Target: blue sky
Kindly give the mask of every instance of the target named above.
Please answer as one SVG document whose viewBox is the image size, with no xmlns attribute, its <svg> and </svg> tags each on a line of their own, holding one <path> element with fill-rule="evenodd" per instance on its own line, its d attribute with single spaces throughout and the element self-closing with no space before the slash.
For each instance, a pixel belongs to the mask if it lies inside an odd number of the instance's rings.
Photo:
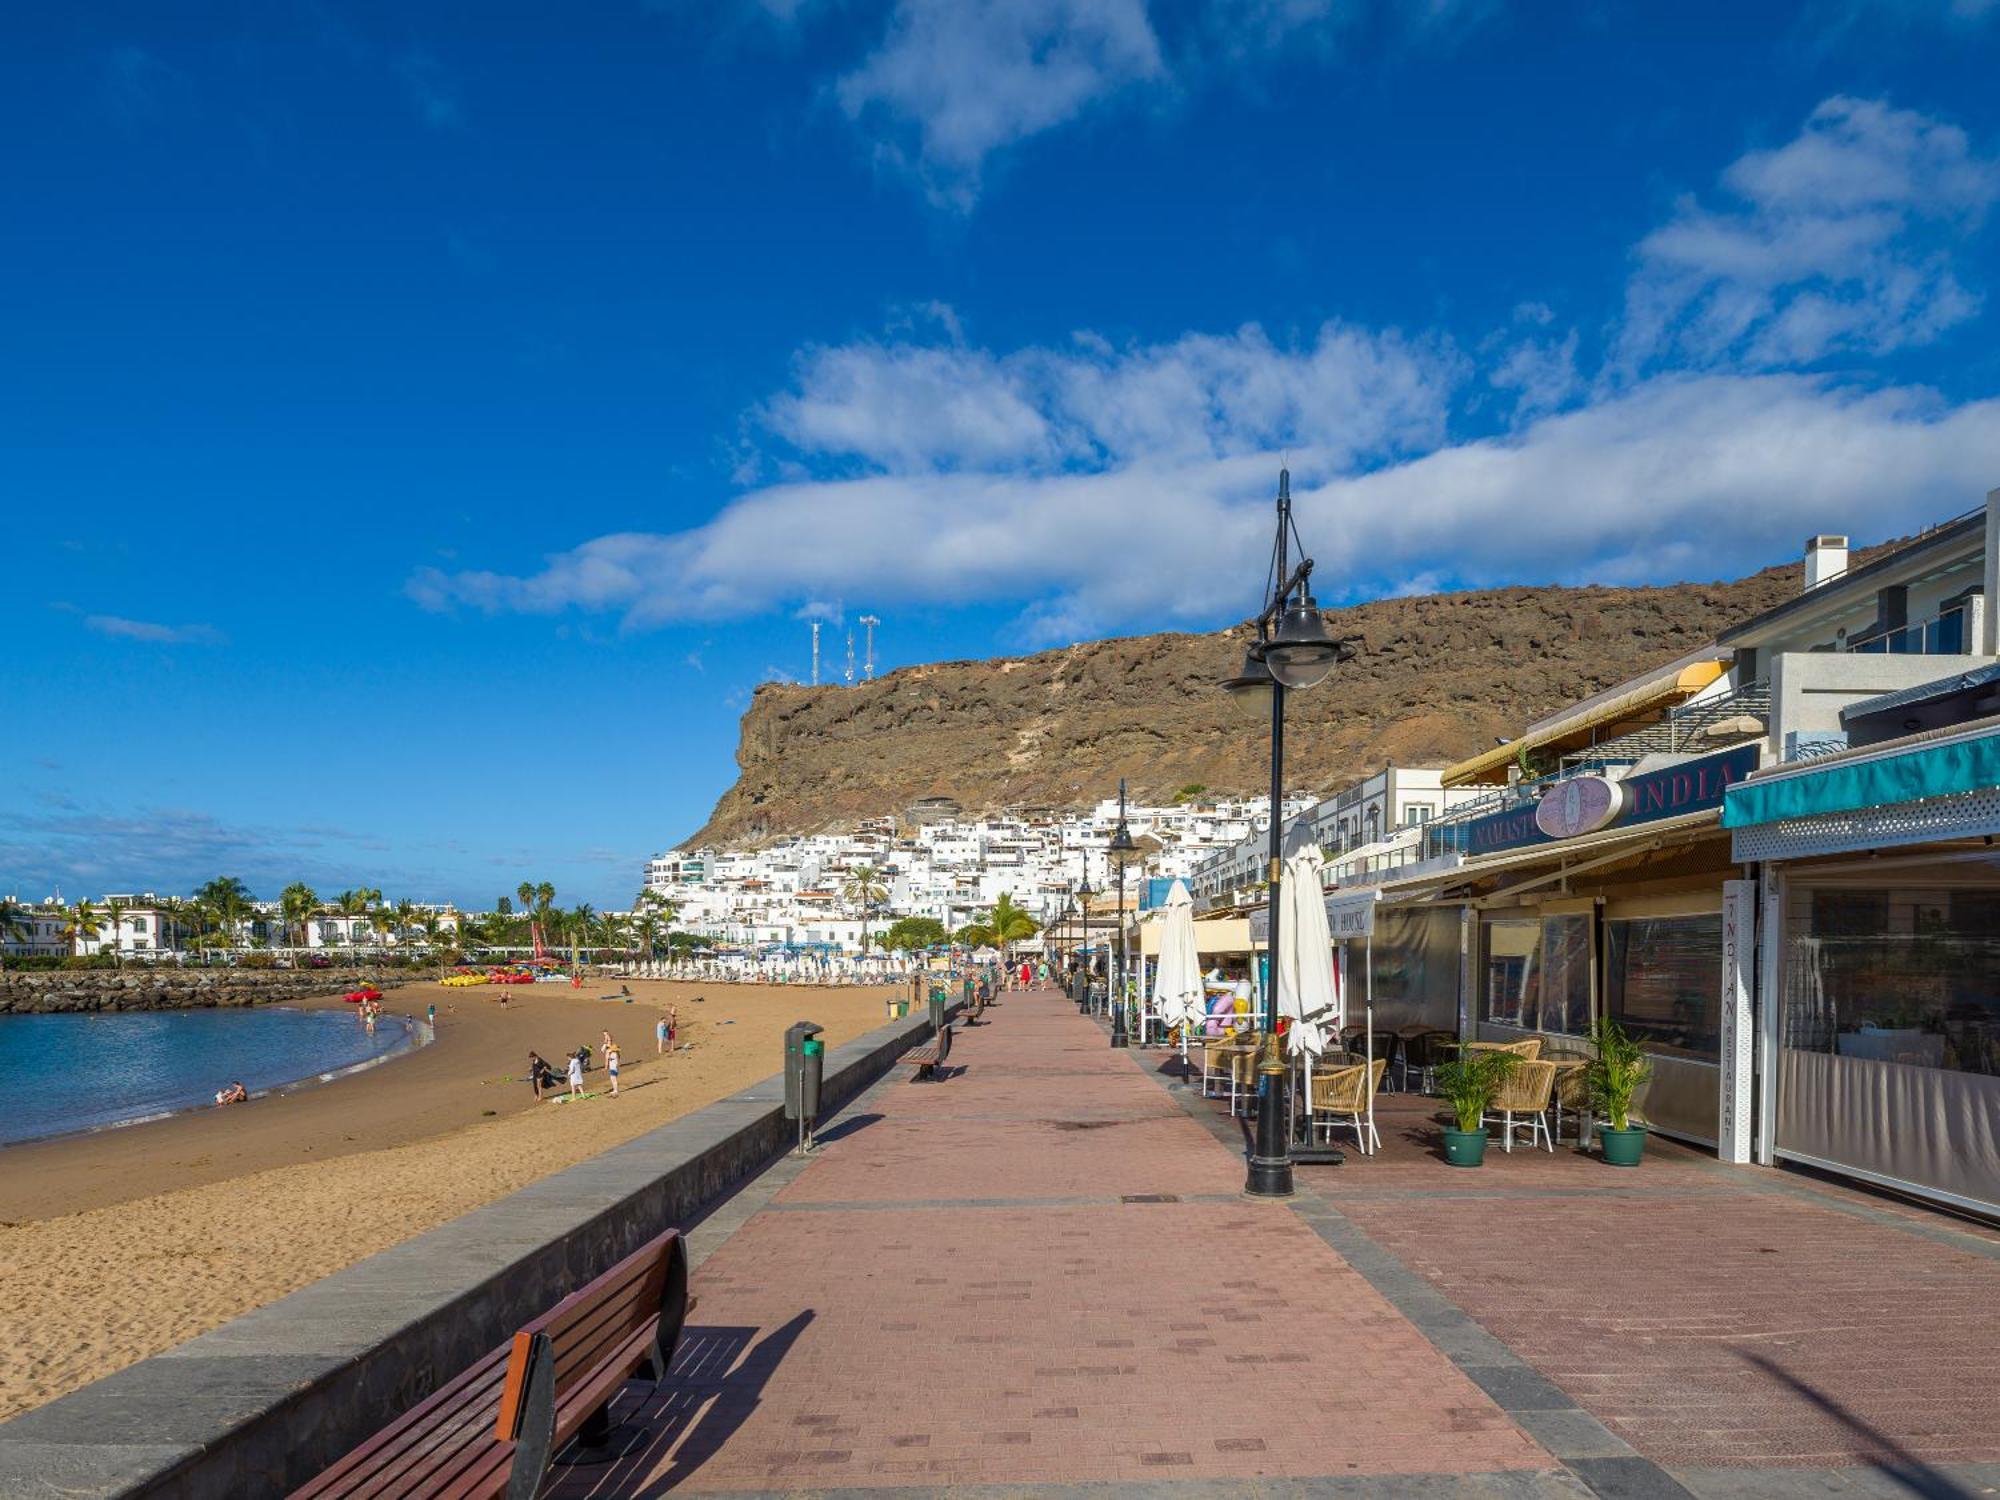
<svg viewBox="0 0 2000 1500">
<path fill-rule="evenodd" d="M 606 0 L 573 6 L 273 3 L 46 6 L 16 25 L 4 68 L 0 460 L 8 679 L 0 761 L 0 891 L 183 890 L 216 873 L 481 904 L 529 877 L 604 907 L 630 898 L 643 856 L 695 827 L 732 776 L 736 719 L 758 681 L 807 671 L 807 618 L 826 618 L 835 664 L 846 624 L 874 612 L 884 665 L 1004 653 L 1108 633 L 1226 625 L 1255 607 L 1275 464 L 1288 452 L 1323 600 L 1503 583 L 1712 579 L 1789 557 L 1821 528 L 1875 540 L 1972 507 L 2000 477 L 1993 209 L 2000 196 L 2000 2 L 1813 0 L 1798 5 L 1472 0 Z"/>
</svg>

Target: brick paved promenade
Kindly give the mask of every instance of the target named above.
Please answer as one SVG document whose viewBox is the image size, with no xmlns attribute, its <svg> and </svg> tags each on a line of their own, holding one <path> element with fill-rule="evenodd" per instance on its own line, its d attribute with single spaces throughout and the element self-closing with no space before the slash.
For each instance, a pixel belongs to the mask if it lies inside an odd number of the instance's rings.
<svg viewBox="0 0 2000 1500">
<path fill-rule="evenodd" d="M 785 1162 L 692 1234 L 699 1304 L 671 1380 L 627 1387 L 615 1460 L 566 1469 L 560 1497 L 916 1489 L 973 1493 L 1346 1494 L 1373 1496 L 2000 1494 L 2000 1242 L 1958 1224 L 1765 1173 L 1740 1173 L 1668 1147 L 1632 1175 L 1568 1153 L 1506 1156 L 1476 1176 L 1451 1172 L 1429 1155 L 1422 1110 L 1385 1111 L 1382 1157 L 1300 1173 L 1302 1192 L 1289 1206 L 1242 1200 L 1241 1125 L 1153 1076 L 1162 1055 L 1108 1050 L 1102 1029 L 1053 992 L 1014 993 L 954 1045 L 954 1075 L 940 1085 L 905 1084 L 902 1069 L 848 1110 L 809 1163 Z"/>
</svg>

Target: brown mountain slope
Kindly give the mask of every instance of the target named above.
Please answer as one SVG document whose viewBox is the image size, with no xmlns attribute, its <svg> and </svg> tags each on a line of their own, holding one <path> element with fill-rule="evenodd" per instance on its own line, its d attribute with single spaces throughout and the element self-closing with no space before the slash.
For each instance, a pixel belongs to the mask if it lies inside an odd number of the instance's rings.
<svg viewBox="0 0 2000 1500">
<path fill-rule="evenodd" d="M 1006 807 L 1071 806 L 1112 794 L 1122 774 L 1139 800 L 1163 800 L 1193 781 L 1224 794 L 1268 790 L 1265 726 L 1246 723 L 1216 684 L 1238 668 L 1247 634 L 1242 628 L 1212 635 L 1166 634 L 1103 640 L 1018 658 L 911 666 L 855 688 L 764 685 L 744 716 L 737 759 L 742 773 L 689 844 L 741 844 L 897 812 L 925 796 L 955 796 L 970 813 Z M 1334 634 L 1363 636 L 1366 648 L 1319 688 L 1292 697 L 1288 719 L 1287 785 L 1330 791 L 1384 764 L 1442 764 L 1469 755 L 1547 713 L 1692 650 L 1724 628 L 1797 593 L 1801 569 L 1791 564 L 1731 583 L 1640 588 L 1522 588 L 1385 600 L 1329 612 Z"/>
</svg>

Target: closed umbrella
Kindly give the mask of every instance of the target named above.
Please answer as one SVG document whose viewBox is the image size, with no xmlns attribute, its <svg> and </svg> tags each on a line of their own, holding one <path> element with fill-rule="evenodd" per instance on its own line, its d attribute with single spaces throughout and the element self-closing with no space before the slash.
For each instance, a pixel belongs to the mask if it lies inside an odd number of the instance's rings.
<svg viewBox="0 0 2000 1500">
<path fill-rule="evenodd" d="M 1167 896 L 1153 991 L 1154 1006 L 1164 1025 L 1180 1027 L 1184 1082 L 1188 1073 L 1187 1041 L 1190 1030 L 1205 1015 L 1205 995 L 1194 928 L 1193 901 L 1184 883 L 1176 879 Z"/>
<path fill-rule="evenodd" d="M 1321 884 L 1324 859 L 1316 843 L 1306 842 L 1285 862 L 1280 947 L 1275 968 L 1278 1012 L 1291 1020 L 1286 1042 L 1293 1058 L 1304 1057 L 1307 1097 L 1310 1101 L 1313 1061 L 1325 1050 L 1326 1028 L 1340 1029 L 1343 1014 Z"/>
</svg>

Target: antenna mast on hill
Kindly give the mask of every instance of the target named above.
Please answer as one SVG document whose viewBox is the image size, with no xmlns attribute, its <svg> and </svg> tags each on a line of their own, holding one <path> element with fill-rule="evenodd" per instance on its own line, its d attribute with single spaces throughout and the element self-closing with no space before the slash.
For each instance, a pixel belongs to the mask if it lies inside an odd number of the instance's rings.
<svg viewBox="0 0 2000 1500">
<path fill-rule="evenodd" d="M 865 627 L 866 639 L 864 667 L 864 679 L 872 681 L 874 666 L 873 637 L 874 628 L 881 623 L 879 618 L 872 615 L 862 615 L 859 622 Z"/>
<path fill-rule="evenodd" d="M 810 623 L 812 643 L 811 684 L 816 688 L 820 683 L 820 636 L 821 622 L 816 620 Z"/>
<path fill-rule="evenodd" d="M 846 684 L 851 687 L 855 680 L 854 638 L 851 626 L 846 633 L 846 655 L 844 676 Z"/>
</svg>

